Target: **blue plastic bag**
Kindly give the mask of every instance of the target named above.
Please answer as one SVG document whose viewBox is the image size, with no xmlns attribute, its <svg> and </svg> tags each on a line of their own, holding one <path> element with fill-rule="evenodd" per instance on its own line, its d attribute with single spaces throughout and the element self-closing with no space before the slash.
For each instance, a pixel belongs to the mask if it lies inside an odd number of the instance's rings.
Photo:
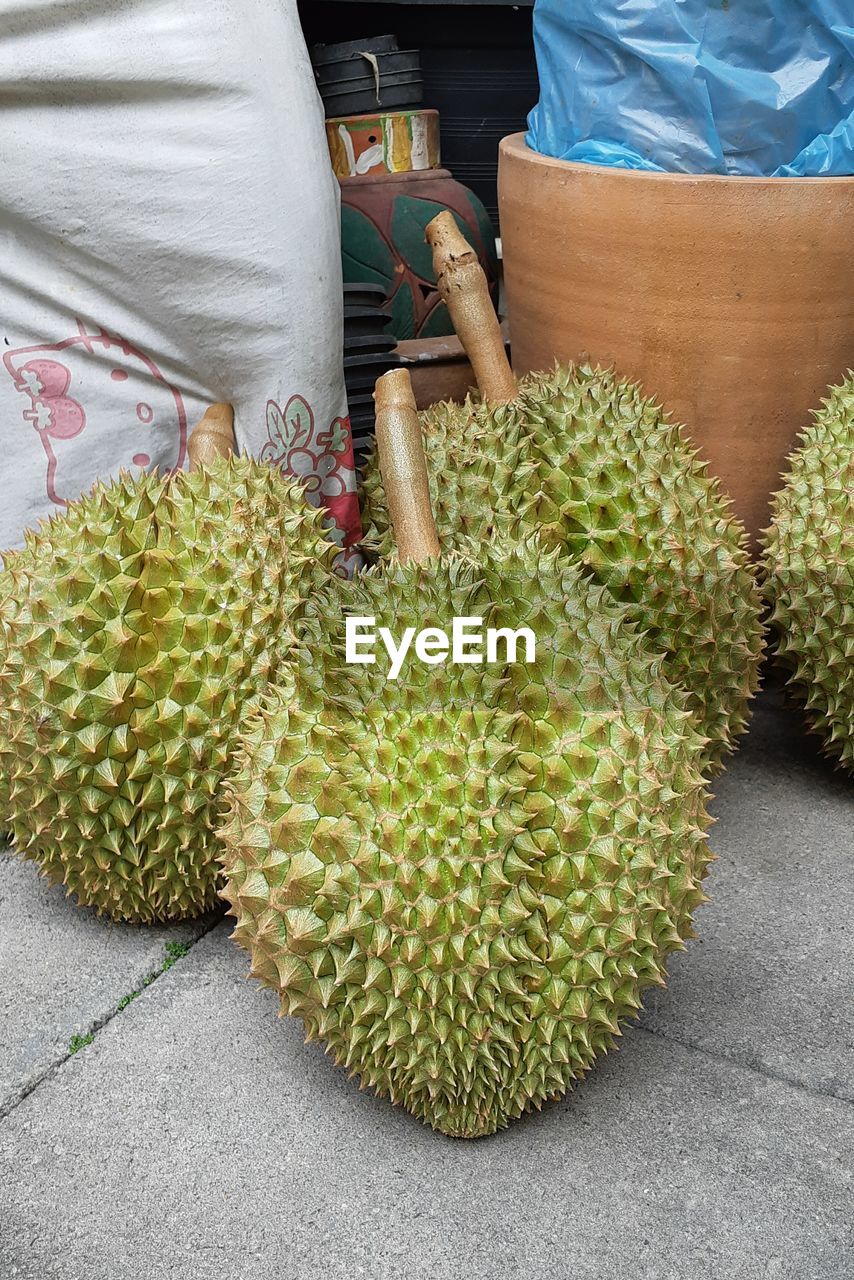
<svg viewBox="0 0 854 1280">
<path fill-rule="evenodd" d="M 534 21 L 542 98 L 529 119 L 528 145 L 539 152 L 559 158 L 621 167 L 676 172 L 787 176 L 854 175 L 854 0 L 535 0 Z"/>
</svg>

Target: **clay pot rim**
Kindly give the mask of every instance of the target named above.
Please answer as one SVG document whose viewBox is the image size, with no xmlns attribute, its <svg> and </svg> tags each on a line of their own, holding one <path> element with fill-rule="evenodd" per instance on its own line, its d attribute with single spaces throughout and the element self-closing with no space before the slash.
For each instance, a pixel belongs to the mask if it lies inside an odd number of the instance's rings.
<svg viewBox="0 0 854 1280">
<path fill-rule="evenodd" d="M 391 183 L 452 177 L 451 171 L 440 167 L 420 170 L 408 170 L 396 172 L 380 171 L 354 175 L 337 179 L 343 187 L 349 184 L 358 185 L 366 185 L 370 183 Z"/>
<path fill-rule="evenodd" d="M 439 113 L 437 109 L 416 107 L 410 108 L 392 108 L 387 111 L 379 110 L 375 112 L 362 113 L 332 117 L 327 117 L 325 122 L 327 125 L 375 120 L 400 116 L 408 116 L 417 115 L 438 117 Z"/>
<path fill-rule="evenodd" d="M 781 185 L 793 187 L 821 186 L 854 184 L 854 175 L 805 176 L 775 176 L 711 174 L 665 173 L 655 171 L 619 168 L 587 162 L 565 160 L 545 155 L 530 148 L 525 141 L 526 133 L 520 132 L 505 137 L 500 144 L 500 150 L 517 158 L 559 169 L 586 173 L 619 180 L 636 179 L 660 183 L 741 186 L 755 186 L 776 187 Z"/>
</svg>

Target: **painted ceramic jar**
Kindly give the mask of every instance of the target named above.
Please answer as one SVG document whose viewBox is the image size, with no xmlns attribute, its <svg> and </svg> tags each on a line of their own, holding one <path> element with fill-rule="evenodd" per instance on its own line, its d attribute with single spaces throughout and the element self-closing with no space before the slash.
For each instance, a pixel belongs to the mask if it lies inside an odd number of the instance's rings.
<svg viewBox="0 0 854 1280">
<path fill-rule="evenodd" d="M 326 132 L 333 168 L 339 179 L 378 173 L 398 173 L 436 169 L 440 163 L 440 142 L 439 113 L 433 110 L 414 110 L 335 118 L 326 120 Z"/>
<path fill-rule="evenodd" d="M 385 286 L 392 316 L 392 331 L 399 340 L 447 336 L 454 333 L 450 317 L 437 292 L 431 251 L 424 238 L 427 225 L 437 214 L 447 209 L 453 213 L 462 231 L 477 252 L 497 303 L 498 265 L 493 228 L 484 206 L 470 190 L 457 182 L 447 170 L 439 169 L 401 173 L 371 173 L 342 180 L 342 244 L 345 282 L 375 282 Z"/>
</svg>

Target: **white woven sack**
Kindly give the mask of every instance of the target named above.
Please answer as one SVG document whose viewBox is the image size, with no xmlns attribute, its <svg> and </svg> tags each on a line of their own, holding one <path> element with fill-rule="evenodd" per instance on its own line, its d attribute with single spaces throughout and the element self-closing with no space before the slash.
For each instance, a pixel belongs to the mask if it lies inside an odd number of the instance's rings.
<svg viewBox="0 0 854 1280">
<path fill-rule="evenodd" d="M 331 507 L 341 543 L 355 539 L 359 524 L 342 367 L 342 310 L 337 187 L 328 162 L 320 105 L 293 0 L 216 0 L 185 4 L 170 0 L 0 0 L 0 548 L 21 545 L 24 527 L 60 509 L 99 479 L 129 470 L 185 466 L 187 434 L 211 401 L 232 402 L 239 447 L 305 477 L 313 499 Z"/>
</svg>

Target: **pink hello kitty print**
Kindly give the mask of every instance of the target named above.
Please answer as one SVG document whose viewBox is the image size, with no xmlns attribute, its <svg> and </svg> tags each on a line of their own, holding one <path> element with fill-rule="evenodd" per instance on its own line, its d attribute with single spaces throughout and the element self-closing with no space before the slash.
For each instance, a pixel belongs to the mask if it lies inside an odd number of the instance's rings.
<svg viewBox="0 0 854 1280">
<path fill-rule="evenodd" d="M 60 341 L 12 349 L 3 353 L 3 364 L 21 398 L 21 415 L 26 431 L 21 448 L 33 447 L 43 456 L 45 492 L 50 502 L 61 508 L 110 474 L 136 468 L 168 472 L 183 468 L 187 458 L 187 415 L 181 392 L 167 381 L 151 358 L 124 338 L 101 329 L 91 333 L 79 319 L 76 333 Z M 342 549 L 340 567 L 347 572 L 357 554 L 349 549 L 361 538 L 354 463 L 349 418 L 335 417 L 327 429 L 316 430 L 314 412 L 304 397 L 295 394 L 282 409 L 272 399 L 266 407 L 267 438 L 260 459 L 302 479 L 310 502 L 329 509 L 328 534 Z"/>
<path fill-rule="evenodd" d="M 76 333 L 62 341 L 5 351 L 2 362 L 23 398 L 21 417 L 45 455 L 45 494 L 54 505 L 65 506 L 102 477 L 98 471 L 155 467 L 166 471 L 180 469 L 186 460 L 187 416 L 181 393 L 166 380 L 151 358 L 122 337 L 100 330 L 91 334 L 78 319 Z"/>
</svg>

